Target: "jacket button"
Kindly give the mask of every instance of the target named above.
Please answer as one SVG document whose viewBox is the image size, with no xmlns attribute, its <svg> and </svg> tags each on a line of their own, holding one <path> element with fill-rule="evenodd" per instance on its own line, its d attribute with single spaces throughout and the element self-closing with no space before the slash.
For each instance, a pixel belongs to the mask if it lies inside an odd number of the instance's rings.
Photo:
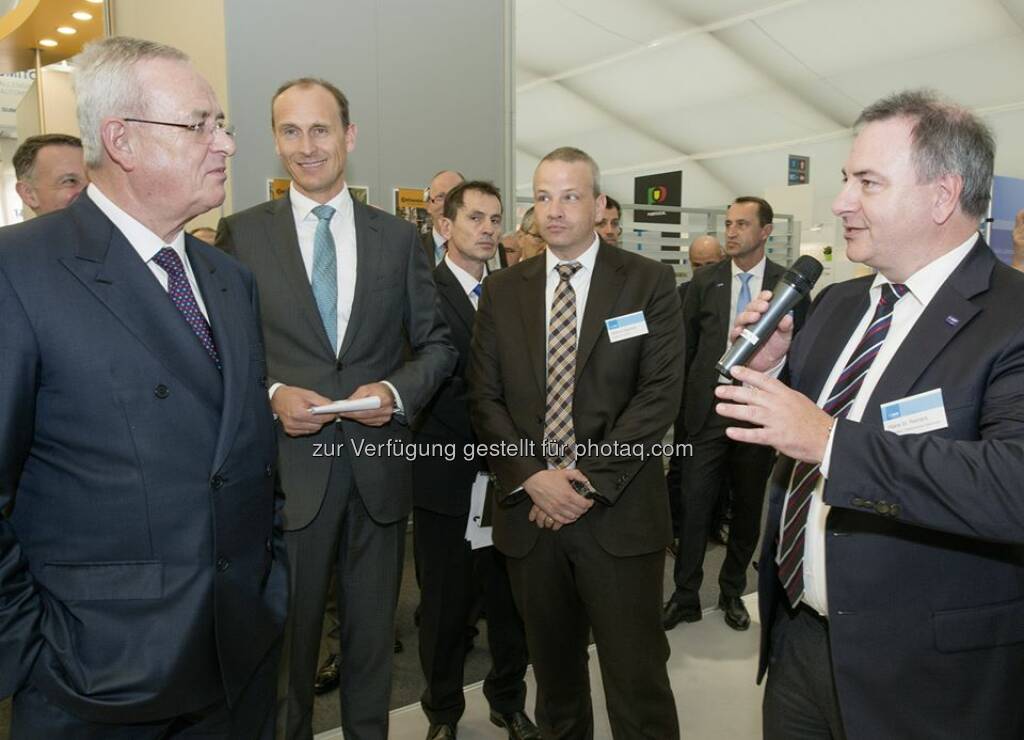
<svg viewBox="0 0 1024 740">
<path fill-rule="evenodd" d="M 888 515 L 890 512 L 890 505 L 886 502 L 883 501 L 876 504 L 875 509 L 876 512 L 881 515 Z"/>
<path fill-rule="evenodd" d="M 230 567 L 230 563 L 227 559 L 223 557 L 219 557 L 216 563 L 216 567 L 219 572 L 224 572 Z"/>
<path fill-rule="evenodd" d="M 900 514 L 901 510 L 901 506 L 895 503 L 890 505 L 889 514 L 892 517 L 896 517 Z"/>
<path fill-rule="evenodd" d="M 154 395 L 159 399 L 166 399 L 170 394 L 169 390 L 167 386 L 163 384 L 158 384 L 154 389 Z"/>
<path fill-rule="evenodd" d="M 850 501 L 854 507 L 863 507 L 865 503 L 864 499 L 860 497 L 855 497 Z"/>
<path fill-rule="evenodd" d="M 343 370 L 344 366 L 343 362 L 340 359 L 336 361 L 336 369 L 339 371 Z"/>
<path fill-rule="evenodd" d="M 267 552 L 271 552 L 272 550 L 272 540 L 268 537 L 265 542 L 265 548 Z"/>
<path fill-rule="evenodd" d="M 222 488 L 224 484 L 224 479 L 221 475 L 217 474 L 211 478 L 210 483 L 211 486 L 214 490 L 218 490 Z"/>
<path fill-rule="evenodd" d="M 273 476 L 273 468 L 271 464 L 267 464 L 265 467 L 265 476 L 269 478 Z"/>
</svg>

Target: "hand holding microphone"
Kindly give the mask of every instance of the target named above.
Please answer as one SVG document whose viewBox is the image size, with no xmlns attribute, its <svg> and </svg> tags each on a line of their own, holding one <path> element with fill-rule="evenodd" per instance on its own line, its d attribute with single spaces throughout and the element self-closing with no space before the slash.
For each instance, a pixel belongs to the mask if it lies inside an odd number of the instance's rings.
<svg viewBox="0 0 1024 740">
<path fill-rule="evenodd" d="M 806 255 L 797 259 L 790 269 L 780 278 L 770 302 L 764 301 L 765 293 L 760 294 L 737 319 L 737 327 L 732 331 L 733 343 L 715 366 L 722 375 L 729 377 L 731 368 L 737 365 L 747 366 L 760 371 L 765 371 L 774 367 L 787 352 L 792 333 L 793 323 L 788 314 L 799 302 L 807 297 L 823 269 L 821 263 L 812 257 Z"/>
</svg>

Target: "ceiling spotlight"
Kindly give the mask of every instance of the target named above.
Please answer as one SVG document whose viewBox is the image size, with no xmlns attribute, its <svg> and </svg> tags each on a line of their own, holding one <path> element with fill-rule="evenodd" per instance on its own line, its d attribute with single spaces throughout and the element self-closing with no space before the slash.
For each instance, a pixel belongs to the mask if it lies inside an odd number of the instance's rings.
<svg viewBox="0 0 1024 740">
<path fill-rule="evenodd" d="M 84 11 L 77 11 L 72 14 L 73 18 L 80 21 L 89 21 L 93 19 L 92 14 Z"/>
<path fill-rule="evenodd" d="M 52 39 L 45 38 L 39 40 L 39 45 L 45 47 L 55 47 L 59 44 L 57 41 Z"/>
<path fill-rule="evenodd" d="M 61 26 L 56 29 L 58 33 L 65 35 L 73 35 L 77 33 L 77 31 L 75 28 L 68 26 Z"/>
<path fill-rule="evenodd" d="M 103 0 L 86 0 L 89 2 L 93 4 L 102 4 Z"/>
</svg>

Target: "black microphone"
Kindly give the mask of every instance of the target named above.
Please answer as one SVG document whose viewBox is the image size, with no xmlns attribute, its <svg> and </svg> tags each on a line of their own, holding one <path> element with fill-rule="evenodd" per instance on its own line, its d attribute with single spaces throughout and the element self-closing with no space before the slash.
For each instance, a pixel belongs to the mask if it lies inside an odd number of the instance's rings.
<svg viewBox="0 0 1024 740">
<path fill-rule="evenodd" d="M 808 295 L 822 272 L 823 268 L 820 262 L 811 256 L 804 255 L 797 259 L 793 265 L 784 273 L 777 284 L 767 310 L 755 324 L 744 328 L 739 336 L 716 364 L 716 368 L 723 376 L 730 377 L 730 369 L 737 365 L 745 365 L 763 341 L 767 340 L 775 330 L 783 317 Z"/>
</svg>

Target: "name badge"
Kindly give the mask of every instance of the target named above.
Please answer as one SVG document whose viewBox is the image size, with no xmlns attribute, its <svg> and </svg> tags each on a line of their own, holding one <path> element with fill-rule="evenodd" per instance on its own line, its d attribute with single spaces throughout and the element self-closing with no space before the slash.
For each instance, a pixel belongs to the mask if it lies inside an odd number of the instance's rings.
<svg viewBox="0 0 1024 740">
<path fill-rule="evenodd" d="M 648 330 L 643 311 L 638 311 L 625 315 L 608 319 L 605 322 L 610 341 L 613 343 L 630 338 L 647 334 Z"/>
<path fill-rule="evenodd" d="M 941 389 L 936 389 L 880 405 L 884 430 L 900 435 L 907 434 L 917 434 L 947 428 L 948 424 Z"/>
</svg>

